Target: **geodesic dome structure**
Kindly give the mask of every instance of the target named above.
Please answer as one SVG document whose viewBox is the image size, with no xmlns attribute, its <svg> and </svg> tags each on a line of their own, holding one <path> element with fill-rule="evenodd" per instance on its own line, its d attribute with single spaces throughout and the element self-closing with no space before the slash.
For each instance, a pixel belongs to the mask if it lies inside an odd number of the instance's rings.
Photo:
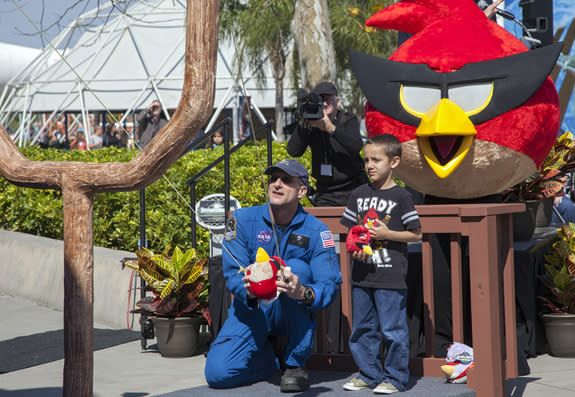
<svg viewBox="0 0 575 397">
<path fill-rule="evenodd" d="M 102 6 L 82 15 L 67 27 L 25 68 L 6 85 L 0 100 L 0 124 L 5 125 L 17 120 L 18 130 L 13 132 L 19 144 L 26 140 L 27 134 L 33 123 L 42 128 L 65 112 L 75 113 L 75 121 L 90 134 L 89 112 L 120 112 L 123 116 L 119 124 L 156 98 L 161 102 L 168 118 L 168 109 L 174 109 L 178 104 L 183 83 L 185 62 L 185 25 L 186 3 L 182 0 L 127 0 L 123 2 L 103 2 Z M 275 104 L 275 86 L 269 66 L 263 64 L 265 76 L 264 88 L 258 87 L 252 73 L 248 69 L 236 74 L 233 70 L 234 52 L 233 43 L 220 43 L 219 47 L 214 107 L 220 111 L 224 108 L 233 108 L 235 113 L 243 98 L 249 96 L 252 109 L 260 116 L 259 108 L 273 108 Z"/>
</svg>

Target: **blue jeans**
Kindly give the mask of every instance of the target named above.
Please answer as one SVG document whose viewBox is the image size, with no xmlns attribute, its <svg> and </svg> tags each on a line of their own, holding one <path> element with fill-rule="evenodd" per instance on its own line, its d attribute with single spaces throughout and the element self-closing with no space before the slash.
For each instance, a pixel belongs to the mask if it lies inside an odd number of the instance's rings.
<svg viewBox="0 0 575 397">
<path fill-rule="evenodd" d="M 359 377 L 371 387 L 375 387 L 382 382 L 388 382 L 401 391 L 405 390 L 409 380 L 409 338 L 406 317 L 406 303 L 407 289 L 394 290 L 358 287 L 352 286 L 353 323 L 353 328 L 349 342 L 350 349 L 356 363 L 360 369 Z M 379 355 L 382 338 L 387 352 L 383 369 Z"/>
<path fill-rule="evenodd" d="M 571 199 L 566 195 L 560 197 L 559 203 L 555 206 L 558 211 L 563 219 L 566 223 L 575 222 L 575 205 Z M 561 220 L 557 216 L 554 210 L 552 221 L 553 224 L 561 224 Z"/>
</svg>

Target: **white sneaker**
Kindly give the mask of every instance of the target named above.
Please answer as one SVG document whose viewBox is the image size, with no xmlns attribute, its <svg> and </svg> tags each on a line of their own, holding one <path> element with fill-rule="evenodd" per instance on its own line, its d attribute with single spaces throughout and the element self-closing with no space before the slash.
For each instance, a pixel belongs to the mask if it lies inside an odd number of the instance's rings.
<svg viewBox="0 0 575 397">
<path fill-rule="evenodd" d="M 373 390 L 375 394 L 390 394 L 395 393 L 400 391 L 396 388 L 396 387 L 391 384 L 386 382 L 383 382 L 380 384 Z"/>
<path fill-rule="evenodd" d="M 349 381 L 343 385 L 343 389 L 345 390 L 352 391 L 357 391 L 367 389 L 369 389 L 369 387 L 362 379 L 358 378 L 354 378 Z"/>
</svg>

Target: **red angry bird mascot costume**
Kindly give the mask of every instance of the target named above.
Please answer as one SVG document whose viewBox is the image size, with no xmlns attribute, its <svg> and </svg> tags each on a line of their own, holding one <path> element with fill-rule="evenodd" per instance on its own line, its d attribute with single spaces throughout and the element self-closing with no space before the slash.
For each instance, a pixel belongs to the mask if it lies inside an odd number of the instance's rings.
<svg viewBox="0 0 575 397">
<path fill-rule="evenodd" d="M 403 158 L 395 174 L 404 182 L 422 193 L 456 199 L 474 198 L 502 192 L 535 172 L 553 145 L 559 129 L 559 102 L 554 84 L 548 77 L 563 45 L 555 44 L 530 51 L 525 45 L 486 16 L 472 0 L 402 0 L 380 11 L 367 20 L 366 26 L 403 31 L 414 34 L 387 59 L 383 59 L 352 51 L 352 63 L 354 72 L 366 98 L 365 121 L 369 136 L 387 133 L 395 135 L 403 143 Z"/>
</svg>

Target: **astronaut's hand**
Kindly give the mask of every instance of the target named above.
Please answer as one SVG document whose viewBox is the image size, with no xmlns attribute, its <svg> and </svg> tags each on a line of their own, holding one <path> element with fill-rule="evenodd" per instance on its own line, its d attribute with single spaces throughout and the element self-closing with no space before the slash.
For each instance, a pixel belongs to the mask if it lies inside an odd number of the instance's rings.
<svg viewBox="0 0 575 397">
<path fill-rule="evenodd" d="M 279 279 L 276 283 L 278 291 L 283 292 L 289 297 L 298 300 L 302 300 L 304 297 L 305 287 L 300 283 L 299 278 L 296 274 L 292 273 L 288 268 L 285 268 L 283 276 L 285 277 Z"/>
<path fill-rule="evenodd" d="M 242 278 L 243 283 L 244 281 L 244 286 L 246 290 L 246 297 L 249 299 L 255 299 L 256 297 L 252 292 L 250 288 L 250 284 L 248 275 L 250 270 L 253 265 L 253 263 L 245 268 L 244 276 Z"/>
</svg>

